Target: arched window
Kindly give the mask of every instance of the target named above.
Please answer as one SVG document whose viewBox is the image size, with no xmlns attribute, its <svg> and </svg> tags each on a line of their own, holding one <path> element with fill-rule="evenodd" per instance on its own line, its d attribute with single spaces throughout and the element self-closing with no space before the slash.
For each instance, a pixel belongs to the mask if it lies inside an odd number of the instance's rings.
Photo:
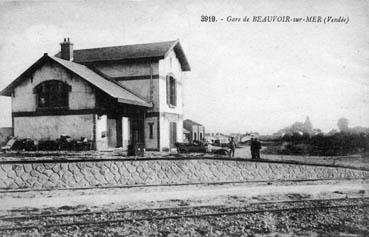
<svg viewBox="0 0 369 237">
<path fill-rule="evenodd" d="M 49 80 L 51 81 L 46 81 L 40 84 L 35 87 L 35 92 L 37 96 L 37 107 L 40 108 L 67 108 L 68 106 L 68 102 L 69 92 L 71 88 L 69 85 L 61 81 L 55 80 Z"/>
<path fill-rule="evenodd" d="M 168 105 L 172 106 L 176 106 L 177 102 L 176 87 L 176 82 L 175 78 L 171 75 L 168 75 L 166 80 L 167 90 L 167 101 Z"/>
</svg>

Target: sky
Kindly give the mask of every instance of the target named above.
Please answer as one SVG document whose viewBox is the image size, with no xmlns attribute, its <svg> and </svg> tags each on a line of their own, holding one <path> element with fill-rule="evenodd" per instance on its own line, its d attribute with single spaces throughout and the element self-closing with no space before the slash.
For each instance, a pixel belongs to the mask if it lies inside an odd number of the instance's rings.
<svg viewBox="0 0 369 237">
<path fill-rule="evenodd" d="M 186 73 L 184 85 L 184 117 L 203 123 L 208 131 L 225 133 L 255 131 L 265 134 L 270 134 L 297 121 L 304 121 L 308 115 L 314 127 L 327 131 L 337 128 L 337 120 L 342 117 L 348 118 L 350 126 L 369 126 L 369 0 L 334 0 L 320 1 L 265 0 L 257 1 L 242 0 L 182 1 L 165 0 L 151 1 L 142 0 L 122 1 L 0 1 L 0 89 L 4 88 L 45 53 L 53 54 L 59 51 L 59 43 L 66 37 L 70 37 L 75 49 L 164 41 L 179 39 L 191 66 L 191 72 Z M 252 16 L 285 16 L 306 18 L 308 16 L 328 16 L 348 18 L 348 23 L 270 23 L 252 22 Z M 10 98 L 0 96 L 0 127 L 11 126 L 11 111 Z M 251 22 L 227 22 L 227 16 L 242 18 L 246 16 L 251 17 Z M 217 22 L 200 22 L 203 15 L 216 17 Z"/>
</svg>

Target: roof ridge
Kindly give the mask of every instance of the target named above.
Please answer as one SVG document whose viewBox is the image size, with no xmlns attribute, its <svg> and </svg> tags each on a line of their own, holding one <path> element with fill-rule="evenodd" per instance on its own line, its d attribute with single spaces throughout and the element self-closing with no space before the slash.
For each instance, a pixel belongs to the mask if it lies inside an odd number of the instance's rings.
<svg viewBox="0 0 369 237">
<path fill-rule="evenodd" d="M 179 39 L 178 39 L 174 41 L 173 42 L 171 46 L 167 51 L 168 52 L 166 52 L 164 57 L 167 57 L 170 51 L 172 51 L 176 46 L 179 42 Z"/>
<path fill-rule="evenodd" d="M 187 59 L 180 43 L 180 39 L 176 39 L 176 40 L 135 44 L 130 44 L 115 46 L 110 46 L 93 48 L 79 49 L 75 49 L 74 52 L 73 62 L 77 62 L 83 64 L 98 62 L 118 61 L 125 60 L 127 61 L 132 60 L 148 59 L 151 58 L 157 60 L 163 59 L 168 56 L 169 52 L 174 51 L 180 63 L 182 71 L 190 71 L 191 69 Z M 61 57 L 60 50 L 55 56 L 59 58 Z"/>
<path fill-rule="evenodd" d="M 201 126 L 205 126 L 191 119 L 186 119 L 183 121 L 187 121 L 194 124 L 194 125 Z"/>
<path fill-rule="evenodd" d="M 101 49 L 113 48 L 117 47 L 132 46 L 147 45 L 163 43 L 167 43 L 172 42 L 174 43 L 178 41 L 178 39 L 174 40 L 166 41 L 162 41 L 147 43 L 131 44 L 120 45 L 112 46 L 97 47 L 93 48 L 76 49 L 72 50 L 75 51 L 80 51 Z"/>
</svg>

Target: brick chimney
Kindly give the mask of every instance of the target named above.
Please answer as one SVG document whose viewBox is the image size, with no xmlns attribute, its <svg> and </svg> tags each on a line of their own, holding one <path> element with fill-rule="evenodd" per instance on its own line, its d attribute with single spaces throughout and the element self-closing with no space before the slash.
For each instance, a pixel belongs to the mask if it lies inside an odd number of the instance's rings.
<svg viewBox="0 0 369 237">
<path fill-rule="evenodd" d="M 64 38 L 64 41 L 60 43 L 61 47 L 60 59 L 61 58 L 65 60 L 72 61 L 73 59 L 73 43 L 71 43 L 69 38 Z"/>
</svg>

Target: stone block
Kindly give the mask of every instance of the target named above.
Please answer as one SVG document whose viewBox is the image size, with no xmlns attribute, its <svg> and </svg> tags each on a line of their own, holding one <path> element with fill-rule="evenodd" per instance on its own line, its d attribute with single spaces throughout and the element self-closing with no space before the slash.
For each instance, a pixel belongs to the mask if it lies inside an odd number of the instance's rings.
<svg viewBox="0 0 369 237">
<path fill-rule="evenodd" d="M 60 163 L 59 165 L 57 162 L 57 165 L 56 163 L 52 169 L 55 173 L 58 173 L 61 169 Z"/>
<path fill-rule="evenodd" d="M 15 165 L 14 164 L 13 169 L 18 177 L 22 176 L 22 175 L 24 172 L 23 165 Z"/>
<path fill-rule="evenodd" d="M 42 173 L 44 174 L 48 177 L 49 177 L 53 174 L 55 174 L 55 172 L 49 169 L 47 169 Z"/>
<path fill-rule="evenodd" d="M 39 164 L 35 167 L 35 171 L 36 170 L 40 173 L 44 173 L 42 172 L 46 169 L 45 168 L 43 164 Z"/>
<path fill-rule="evenodd" d="M 44 163 L 45 168 L 48 169 L 54 169 L 52 168 L 56 165 L 55 164 L 51 163 Z"/>
<path fill-rule="evenodd" d="M 32 169 L 32 165 L 30 164 L 23 164 L 24 169 L 26 173 L 29 173 Z"/>
</svg>

